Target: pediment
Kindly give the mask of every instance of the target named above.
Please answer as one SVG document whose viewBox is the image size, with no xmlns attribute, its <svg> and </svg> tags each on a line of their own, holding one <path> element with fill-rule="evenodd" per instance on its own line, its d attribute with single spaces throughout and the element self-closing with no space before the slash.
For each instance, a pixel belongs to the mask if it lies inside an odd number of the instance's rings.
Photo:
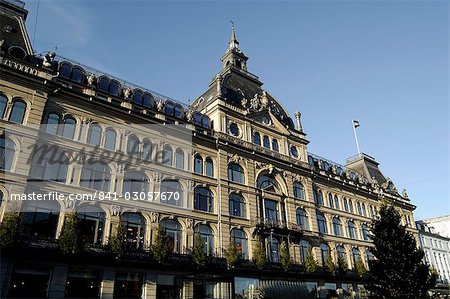
<svg viewBox="0 0 450 299">
<path fill-rule="evenodd" d="M 275 130 L 283 134 L 290 134 L 289 130 L 285 127 L 285 125 L 281 123 L 269 109 L 264 110 L 248 114 L 247 117 L 261 124 L 262 125 Z"/>
</svg>

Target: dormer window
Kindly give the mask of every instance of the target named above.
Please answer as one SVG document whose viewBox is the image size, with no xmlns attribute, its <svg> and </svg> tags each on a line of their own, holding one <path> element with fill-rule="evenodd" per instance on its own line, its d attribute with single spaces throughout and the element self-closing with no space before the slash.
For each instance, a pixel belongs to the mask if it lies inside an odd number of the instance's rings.
<svg viewBox="0 0 450 299">
<path fill-rule="evenodd" d="M 278 152 L 279 152 L 279 145 L 277 140 L 275 139 L 273 139 L 272 142 L 272 150 Z"/>
<path fill-rule="evenodd" d="M 259 133 L 257 132 L 256 131 L 253 135 L 253 143 L 259 145 L 261 145 L 261 137 Z"/>
<path fill-rule="evenodd" d="M 298 158 L 298 151 L 296 147 L 295 146 L 291 146 L 290 151 L 290 152 L 292 156 L 292 157 L 297 158 Z"/>
<path fill-rule="evenodd" d="M 263 138 L 263 145 L 265 148 L 269 148 L 270 150 L 270 142 L 269 137 L 265 135 Z"/>
</svg>

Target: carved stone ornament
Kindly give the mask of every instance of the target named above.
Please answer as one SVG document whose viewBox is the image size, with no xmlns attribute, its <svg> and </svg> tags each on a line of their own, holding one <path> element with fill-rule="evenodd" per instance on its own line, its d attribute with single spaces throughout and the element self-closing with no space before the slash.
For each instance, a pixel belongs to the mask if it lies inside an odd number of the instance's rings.
<svg viewBox="0 0 450 299">
<path fill-rule="evenodd" d="M 151 223 L 158 223 L 159 219 L 159 213 L 155 212 L 150 212 L 150 219 Z"/>
<path fill-rule="evenodd" d="M 93 120 L 89 118 L 85 117 L 81 117 L 83 118 L 81 119 L 82 123 L 87 125 L 91 123 L 92 123 Z"/>
<path fill-rule="evenodd" d="M 53 52 L 49 52 L 44 56 L 43 65 L 45 67 L 51 67 L 54 59 L 54 57 L 57 55 Z M 1 44 L 0 46 L 1 48 Z"/>
<path fill-rule="evenodd" d="M 95 85 L 96 81 L 96 77 L 92 72 L 87 79 L 88 84 L 91 85 Z"/>
<path fill-rule="evenodd" d="M 187 109 L 185 113 L 186 113 L 186 118 L 188 121 L 192 121 L 193 120 L 195 111 L 191 109 Z"/>
<path fill-rule="evenodd" d="M 263 91 L 263 94 L 261 100 L 261 106 L 263 109 L 267 108 L 268 104 L 269 104 L 269 100 L 267 96 L 267 92 L 265 91 Z"/>
<path fill-rule="evenodd" d="M 243 108 L 247 108 L 248 102 L 248 101 L 245 97 L 241 100 L 241 104 Z"/>
<path fill-rule="evenodd" d="M 254 99 L 253 97 L 250 101 L 250 105 L 251 109 L 256 110 L 260 107 L 260 102 L 259 95 L 257 94 L 255 94 Z"/>
<path fill-rule="evenodd" d="M 191 218 L 186 218 L 186 228 L 188 229 L 192 229 L 193 227 L 193 219 Z"/>
<path fill-rule="evenodd" d="M 159 172 L 155 171 L 153 175 L 155 183 L 156 182 L 161 182 L 162 180 L 163 175 Z"/>
<path fill-rule="evenodd" d="M 403 197 L 408 199 L 409 197 L 406 189 L 403 189 L 402 191 L 402 195 Z"/>
<path fill-rule="evenodd" d="M 128 99 L 127 100 L 131 98 L 132 92 L 131 88 L 130 87 L 126 87 L 128 88 L 124 89 L 123 93 L 124 95 L 124 99 Z"/>
<path fill-rule="evenodd" d="M 111 211 L 111 215 L 114 216 L 119 216 L 120 214 L 120 206 L 114 205 L 113 205 L 110 207 Z"/>
<path fill-rule="evenodd" d="M 163 100 L 159 100 L 157 103 L 156 107 L 158 111 L 161 111 L 159 112 L 163 111 L 163 110 L 165 106 L 165 101 Z"/>
</svg>

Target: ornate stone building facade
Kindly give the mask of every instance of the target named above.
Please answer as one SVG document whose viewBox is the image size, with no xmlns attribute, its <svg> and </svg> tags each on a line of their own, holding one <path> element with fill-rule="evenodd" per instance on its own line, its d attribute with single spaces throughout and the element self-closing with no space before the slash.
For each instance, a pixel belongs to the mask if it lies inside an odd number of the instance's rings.
<svg viewBox="0 0 450 299">
<path fill-rule="evenodd" d="M 357 291 L 363 279 L 352 272 L 360 258 L 365 266 L 371 257 L 368 224 L 377 213 L 380 200 L 389 200 L 401 210 L 404 224 L 410 232 L 417 234 L 413 217 L 414 207 L 405 192 L 399 193 L 392 181 L 381 173 L 374 158 L 364 153 L 349 159 L 343 166 L 308 152 L 306 134 L 301 125 L 300 113 L 296 112 L 294 122 L 280 101 L 262 87 L 263 83 L 247 69 L 247 58 L 241 50 L 233 29 L 228 49 L 221 59 L 223 67 L 210 83 L 208 89 L 189 106 L 51 53 L 41 56 L 34 55 L 24 23 L 27 13 L 22 2 L 1 0 L 0 111 L 2 127 L 0 172 L 0 219 L 18 207 L 21 212 L 22 232 L 20 250 L 4 254 L 1 260 L 1 297 L 178 298 L 250 298 L 259 294 L 285 294 L 292 290 L 324 293 L 335 290 Z M 67 218 L 72 213 L 78 218 L 79 232 L 86 248 L 80 253 L 69 258 L 58 251 L 57 245 Z M 311 248 L 312 257 L 322 266 L 329 254 L 336 263 L 340 256 L 348 266 L 347 275 L 334 275 L 321 271 L 309 274 L 303 266 Z M 168 260 L 161 264 L 149 257 L 160 226 L 164 227 L 172 246 Z M 125 227 L 127 254 L 120 259 L 112 257 L 108 248 L 109 239 L 118 232 L 119 222 Z M 209 258 L 205 268 L 192 270 L 191 258 L 196 232 L 201 236 L 203 250 Z M 46 144 L 56 145 L 62 161 L 53 164 L 46 155 L 38 164 L 33 159 L 33 150 Z M 228 270 L 224 259 L 225 252 L 231 242 L 238 244 L 240 263 Z M 169 192 L 178 194 L 178 199 L 128 200 L 133 191 L 145 195 Z M 56 194 L 63 196 L 59 201 L 11 200 L 15 196 L 26 194 Z M 251 262 L 259 243 L 264 249 L 267 262 L 263 270 L 255 268 Z M 68 195 L 98 194 L 114 196 L 114 200 L 74 200 Z M 287 272 L 280 267 L 282 244 L 287 244 L 292 266 Z"/>
</svg>

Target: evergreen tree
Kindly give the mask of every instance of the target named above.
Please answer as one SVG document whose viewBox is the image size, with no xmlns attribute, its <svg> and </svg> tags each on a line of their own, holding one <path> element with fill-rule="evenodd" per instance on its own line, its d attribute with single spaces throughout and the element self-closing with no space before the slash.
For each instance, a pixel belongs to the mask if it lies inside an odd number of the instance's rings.
<svg viewBox="0 0 450 299">
<path fill-rule="evenodd" d="M 418 249 L 415 238 L 401 225 L 401 217 L 396 208 L 391 205 L 384 202 L 381 207 L 377 218 L 372 221 L 371 227 L 371 238 L 375 246 L 372 252 L 375 258 L 369 261 L 371 281 L 366 287 L 376 298 L 405 298 L 426 297 L 429 289 L 435 285 L 435 278 L 430 273 L 429 267 L 423 262 L 424 252 L 420 249 Z"/>
<path fill-rule="evenodd" d="M 167 237 L 166 231 L 164 227 L 160 225 L 158 229 L 155 241 L 152 247 L 152 251 L 154 259 L 158 262 L 161 263 L 165 261 L 172 250 L 174 245 L 172 240 L 168 235 Z"/>
<path fill-rule="evenodd" d="M 334 262 L 332 257 L 331 252 L 329 249 L 325 260 L 325 271 L 327 271 L 329 273 L 334 274 L 336 272 L 337 268 L 336 264 Z"/>
<path fill-rule="evenodd" d="M 108 243 L 112 252 L 115 256 L 117 258 L 121 258 L 125 255 L 126 251 L 126 229 L 122 222 L 123 221 L 120 221 L 115 234 L 109 239 L 109 243 Z"/>
<path fill-rule="evenodd" d="M 0 248 L 6 248 L 10 249 L 15 247 L 18 242 L 18 237 L 20 233 L 20 214 L 17 212 L 6 212 L 4 216 L 3 220 L 0 224 Z"/>
<path fill-rule="evenodd" d="M 368 271 L 367 270 L 361 258 L 358 258 L 358 259 L 355 266 L 356 272 L 359 276 L 365 276 Z"/>
<path fill-rule="evenodd" d="M 320 268 L 317 261 L 314 258 L 312 253 L 312 249 L 313 248 L 309 247 L 307 253 L 307 254 L 305 257 L 305 269 L 307 273 L 313 273 L 318 272 L 319 268 Z"/>
<path fill-rule="evenodd" d="M 261 270 L 264 269 L 264 268 L 266 264 L 266 258 L 265 251 L 260 241 L 257 241 L 255 246 L 253 250 L 253 257 L 252 259 L 256 267 Z"/>
<path fill-rule="evenodd" d="M 59 248 L 63 254 L 77 254 L 80 250 L 80 244 L 78 231 L 77 218 L 74 213 L 69 213 L 65 218 L 64 225 L 58 240 L 58 244 Z"/>
<path fill-rule="evenodd" d="M 204 251 L 204 245 L 202 241 L 201 237 L 199 233 L 194 234 L 194 241 L 192 255 L 194 265 L 198 268 L 203 268 L 206 264 L 206 259 L 207 257 Z"/>
<path fill-rule="evenodd" d="M 344 275 L 346 274 L 348 269 L 348 265 L 344 258 L 342 256 L 338 256 L 337 267 L 337 269 L 340 275 Z"/>
<path fill-rule="evenodd" d="M 291 268 L 292 264 L 292 263 L 288 248 L 288 245 L 286 241 L 283 241 L 281 245 L 280 254 L 280 258 L 282 266 L 285 271 L 287 271 Z"/>
<path fill-rule="evenodd" d="M 229 269 L 234 268 L 234 266 L 238 263 L 241 253 L 237 244 L 231 241 L 228 245 L 224 252 L 224 256 L 227 262 L 227 265 Z"/>
</svg>

